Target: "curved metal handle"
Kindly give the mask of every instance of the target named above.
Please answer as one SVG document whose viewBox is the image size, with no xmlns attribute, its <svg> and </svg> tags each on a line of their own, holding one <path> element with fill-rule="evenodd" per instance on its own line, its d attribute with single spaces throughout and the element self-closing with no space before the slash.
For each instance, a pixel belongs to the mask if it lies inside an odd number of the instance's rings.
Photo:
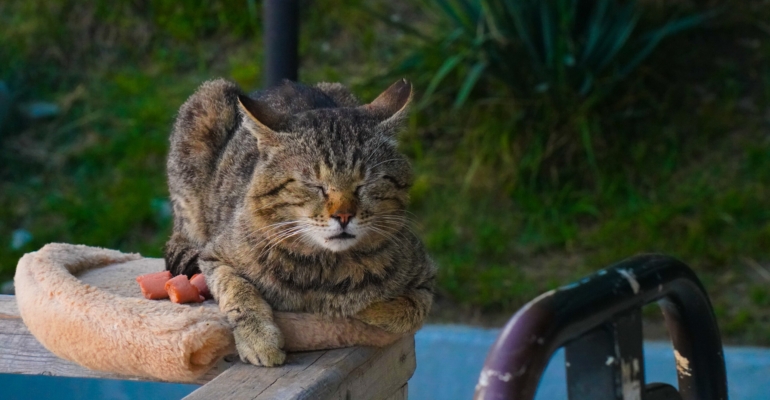
<svg viewBox="0 0 770 400">
<path fill-rule="evenodd" d="M 607 357 L 607 366 L 616 366 L 614 379 L 609 379 L 615 390 L 602 398 L 625 399 L 642 399 L 644 395 L 644 367 L 641 352 L 641 306 L 659 300 L 675 348 L 680 394 L 684 400 L 727 400 L 727 383 L 720 335 L 709 299 L 699 280 L 690 268 L 676 259 L 661 255 L 644 255 L 627 259 L 572 284 L 544 293 L 521 308 L 507 324 L 490 350 L 480 376 L 474 399 L 505 399 L 528 400 L 533 399 L 542 374 L 552 355 L 559 348 L 566 345 L 569 363 L 571 346 L 576 357 L 586 348 L 599 350 L 596 344 L 614 340 L 614 354 Z M 579 397 L 582 389 L 570 388 L 570 398 Z M 581 372 L 577 371 L 572 375 L 579 376 Z"/>
</svg>

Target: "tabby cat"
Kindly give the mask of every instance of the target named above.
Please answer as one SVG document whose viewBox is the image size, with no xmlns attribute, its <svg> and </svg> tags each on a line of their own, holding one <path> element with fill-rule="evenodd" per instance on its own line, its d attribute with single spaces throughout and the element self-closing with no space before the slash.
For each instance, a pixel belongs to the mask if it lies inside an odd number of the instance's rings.
<svg viewBox="0 0 770 400">
<path fill-rule="evenodd" d="M 363 105 L 341 84 L 321 83 L 312 87 L 286 81 L 278 86 L 245 96 L 236 85 L 222 79 L 204 83 L 181 107 L 173 129 L 167 168 L 174 219 L 173 233 L 165 248 L 166 267 L 175 275 L 202 271 L 219 306 L 233 325 L 237 349 L 243 362 L 273 367 L 284 363 L 283 336 L 273 321 L 273 310 L 314 313 L 337 317 L 351 317 L 393 333 L 411 333 L 421 326 L 432 304 L 436 268 L 418 238 L 410 231 L 405 209 L 413 176 L 408 160 L 396 150 L 396 139 L 413 93 L 411 84 L 401 79 L 370 103 Z"/>
</svg>

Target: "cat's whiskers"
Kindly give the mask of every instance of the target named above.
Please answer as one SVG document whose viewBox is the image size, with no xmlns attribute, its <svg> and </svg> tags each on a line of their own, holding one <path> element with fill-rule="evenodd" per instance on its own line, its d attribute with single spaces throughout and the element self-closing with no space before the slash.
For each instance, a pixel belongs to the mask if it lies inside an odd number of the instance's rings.
<svg viewBox="0 0 770 400">
<path fill-rule="evenodd" d="M 408 225 L 402 222 L 397 223 L 392 221 L 383 220 L 383 219 L 378 220 L 374 219 L 368 226 L 369 229 L 378 229 L 385 232 L 389 234 L 388 238 L 394 239 L 398 239 L 396 235 L 397 235 L 404 240 L 399 240 L 399 244 L 403 245 L 405 240 L 408 244 L 409 240 L 403 235 L 403 230 L 405 227 L 408 229 Z"/>
<path fill-rule="evenodd" d="M 256 235 L 260 234 L 264 235 L 268 235 L 272 232 L 276 232 L 274 231 L 285 228 L 288 225 L 294 225 L 304 223 L 299 220 L 293 220 L 291 221 L 284 221 L 268 225 L 258 228 L 254 230 L 249 233 L 251 235 Z"/>
<path fill-rule="evenodd" d="M 298 223 L 298 221 L 287 221 L 278 223 L 259 228 L 255 230 L 244 233 L 242 236 L 245 239 L 253 239 L 260 236 L 263 238 L 271 236 L 276 233 L 281 231 L 281 229 L 286 229 L 286 225 L 293 225 Z"/>
<path fill-rule="evenodd" d="M 291 226 L 287 227 L 283 226 L 274 227 L 272 231 L 266 233 L 262 233 L 261 240 L 257 241 L 253 246 L 254 249 L 258 248 L 262 245 L 262 248 L 269 245 L 273 240 L 293 231 L 293 230 L 305 228 L 302 226 Z M 298 223 L 295 220 L 294 223 Z"/>
<path fill-rule="evenodd" d="M 303 229 L 295 230 L 290 233 L 285 235 L 279 240 L 263 250 L 257 258 L 260 259 L 263 253 L 270 254 L 270 251 L 285 240 L 290 238 L 307 232 L 312 231 L 312 227 L 303 227 Z"/>
<path fill-rule="evenodd" d="M 380 218 L 381 223 L 380 226 L 383 227 L 391 227 L 400 234 L 403 235 L 403 231 L 406 231 L 419 240 L 419 237 L 414 230 L 411 225 L 411 221 L 407 219 L 398 219 Z M 404 237 L 407 241 L 408 241 L 408 238 Z"/>
<path fill-rule="evenodd" d="M 287 225 L 299 224 L 303 224 L 307 225 L 307 223 L 300 220 L 294 220 L 290 221 L 283 221 L 263 226 L 253 230 L 250 230 L 241 235 L 242 238 L 247 239 L 252 239 L 257 236 L 263 236 L 263 238 L 269 236 L 273 236 L 276 232 L 280 232 L 279 228 L 283 227 Z M 263 209 L 282 202 L 279 200 L 259 209 L 255 210 L 256 211 Z M 261 240 L 258 244 L 265 240 Z"/>
<path fill-rule="evenodd" d="M 306 244 L 312 247 L 312 248 L 316 248 L 320 245 L 307 235 L 303 235 L 299 237 L 300 242 L 304 244 Z"/>
<path fill-rule="evenodd" d="M 416 234 L 413 229 L 409 224 L 402 221 L 380 220 L 378 224 L 382 227 L 386 227 L 395 231 L 407 231 L 415 236 Z"/>
<path fill-rule="evenodd" d="M 400 210 L 406 214 L 408 214 L 416 219 L 419 217 L 414 213 L 408 210 L 404 209 L 405 210 Z"/>
<path fill-rule="evenodd" d="M 291 221 L 296 226 L 288 226 L 290 227 L 281 226 L 273 229 L 273 231 L 265 235 L 264 238 L 266 241 L 271 242 L 279 239 L 294 232 L 306 229 L 310 229 L 310 227 L 307 223 L 300 221 Z"/>
<path fill-rule="evenodd" d="M 383 229 L 380 227 L 372 224 L 367 227 L 367 229 L 379 234 L 385 238 L 387 240 L 391 240 L 393 237 L 393 232 L 388 232 L 387 230 Z"/>
<path fill-rule="evenodd" d="M 373 217 L 379 217 L 388 216 L 397 217 L 412 218 L 412 217 L 416 218 L 417 216 L 413 213 L 405 209 L 398 209 L 396 210 L 384 211 L 373 215 Z"/>
<path fill-rule="evenodd" d="M 271 250 L 275 243 L 279 242 L 288 237 L 294 233 L 300 231 L 299 230 L 281 232 L 273 237 L 267 238 L 259 243 L 255 248 L 256 249 L 261 246 L 261 250 L 256 258 L 257 260 L 261 259 L 264 254 L 269 255 Z"/>
<path fill-rule="evenodd" d="M 293 226 L 285 227 L 276 227 L 269 231 L 263 232 L 253 232 L 243 236 L 247 239 L 252 243 L 255 248 L 262 244 L 281 234 L 288 229 L 292 229 L 296 227 Z"/>
<path fill-rule="evenodd" d="M 396 229 L 405 229 L 413 232 L 410 221 L 401 219 L 395 219 L 381 218 L 377 220 L 376 219 L 375 223 L 383 223 Z"/>
<path fill-rule="evenodd" d="M 393 223 L 398 223 L 402 225 L 407 229 L 413 232 L 413 225 L 416 225 L 415 221 L 410 218 L 406 216 L 396 215 L 383 214 L 381 215 L 377 215 L 373 217 L 374 220 L 379 221 L 383 221 Z"/>
<path fill-rule="evenodd" d="M 293 220 L 289 221 L 283 221 L 267 225 L 264 226 L 257 229 L 264 229 L 276 226 L 279 226 L 288 224 L 292 224 L 300 222 L 301 221 L 296 220 Z"/>
<path fill-rule="evenodd" d="M 265 239 L 269 242 L 282 237 L 293 232 L 308 228 L 304 225 L 297 225 L 299 226 L 294 226 L 282 229 L 265 236 Z"/>
<path fill-rule="evenodd" d="M 395 236 L 394 232 L 389 232 L 386 230 L 376 226 L 370 226 L 369 229 L 374 232 L 379 234 L 383 237 L 385 241 L 393 242 L 399 247 L 405 245 L 404 241 L 400 238 Z"/>
</svg>

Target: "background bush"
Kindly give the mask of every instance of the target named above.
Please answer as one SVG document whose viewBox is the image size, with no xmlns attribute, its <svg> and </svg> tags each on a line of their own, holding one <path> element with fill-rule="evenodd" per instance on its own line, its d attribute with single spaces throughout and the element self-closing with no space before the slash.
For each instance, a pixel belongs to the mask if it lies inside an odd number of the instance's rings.
<svg viewBox="0 0 770 400">
<path fill-rule="evenodd" d="M 421 33 L 419 27 L 396 24 L 414 37 L 411 51 L 396 69 L 394 73 L 418 77 L 419 85 L 426 88 L 421 104 L 424 108 L 435 102 L 436 108 L 447 109 L 450 105 L 454 109 L 478 109 L 480 101 L 488 105 L 478 113 L 480 120 L 491 120 L 493 125 L 476 130 L 477 135 L 464 134 L 474 156 L 472 163 L 502 163 L 512 186 L 523 181 L 528 189 L 545 181 L 543 174 L 551 174 L 551 186 L 562 186 L 577 178 L 596 182 L 601 177 L 595 147 L 610 139 L 605 131 L 614 129 L 611 123 L 602 122 L 609 117 L 626 123 L 630 107 L 639 106 L 632 91 L 634 77 L 630 76 L 666 37 L 700 25 L 715 12 L 697 12 L 680 18 L 664 17 L 663 23 L 647 18 L 643 8 L 634 1 L 604 0 L 597 1 L 577 0 L 427 0 L 422 2 L 425 13 L 434 17 Z M 604 103 L 623 101 L 622 107 Z M 566 173 L 570 174 L 566 180 L 558 179 Z"/>
</svg>

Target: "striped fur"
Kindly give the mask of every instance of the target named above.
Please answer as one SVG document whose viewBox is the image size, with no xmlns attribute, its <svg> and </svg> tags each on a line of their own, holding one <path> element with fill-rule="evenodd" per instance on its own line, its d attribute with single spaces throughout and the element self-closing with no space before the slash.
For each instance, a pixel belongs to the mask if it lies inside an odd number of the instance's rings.
<svg viewBox="0 0 770 400">
<path fill-rule="evenodd" d="M 324 83 L 311 87 L 288 82 L 280 86 L 244 96 L 236 85 L 221 79 L 204 83 L 181 107 L 173 129 L 168 164 L 168 180 L 174 215 L 174 231 L 165 248 L 166 267 L 175 275 L 203 272 L 217 301 L 235 327 L 237 347 L 243 361 L 268 366 L 284 363 L 282 334 L 272 321 L 272 310 L 316 313 L 331 316 L 353 317 L 391 332 L 402 333 L 418 330 L 431 307 L 436 270 L 419 239 L 410 230 L 405 209 L 413 176 L 407 159 L 396 150 L 396 138 L 411 95 L 411 84 L 400 80 L 371 103 L 363 105 L 342 85 Z"/>
</svg>

